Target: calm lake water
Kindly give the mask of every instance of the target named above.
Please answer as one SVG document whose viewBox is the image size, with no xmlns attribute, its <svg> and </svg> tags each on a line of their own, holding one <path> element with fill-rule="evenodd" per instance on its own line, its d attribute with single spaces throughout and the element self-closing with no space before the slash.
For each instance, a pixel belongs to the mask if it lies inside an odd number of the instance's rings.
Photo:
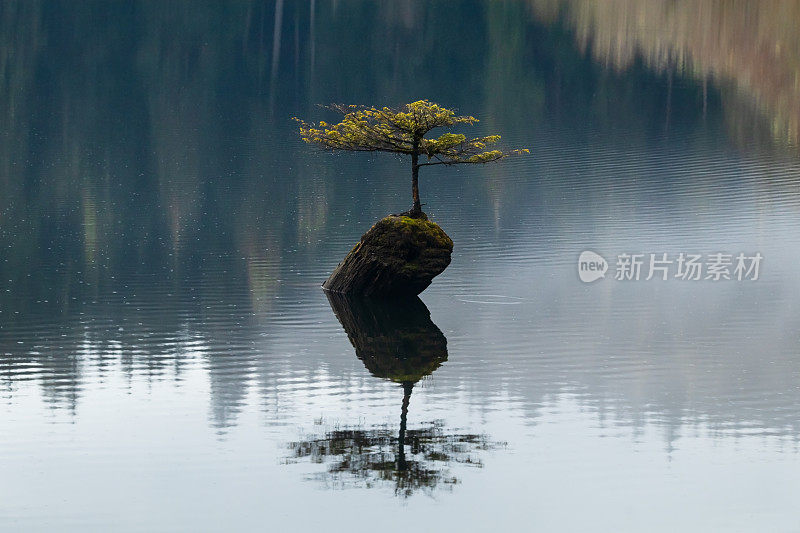
<svg viewBox="0 0 800 533">
<path fill-rule="evenodd" d="M 0 15 L 0 531 L 435 531 L 800 531 L 800 185 L 799 128 L 800 11 L 795 2 L 737 3 L 604 1 L 450 2 L 318 0 L 214 3 L 4 1 Z M 335 119 L 318 105 L 332 102 L 398 105 L 424 97 L 480 118 L 475 135 L 501 133 L 506 146 L 531 148 L 532 155 L 491 166 L 422 169 L 420 186 L 426 210 L 456 242 L 451 265 L 417 301 L 400 308 L 329 300 L 319 286 L 365 230 L 380 217 L 410 207 L 409 162 L 389 155 L 316 153 L 297 138 L 291 118 Z M 650 254 L 762 254 L 757 279 L 685 280 L 647 277 Z M 581 283 L 577 257 L 589 249 L 610 263 L 604 279 Z M 615 280 L 619 254 L 645 254 L 640 280 Z M 376 339 L 414 354 L 405 361 L 371 346 Z"/>
</svg>

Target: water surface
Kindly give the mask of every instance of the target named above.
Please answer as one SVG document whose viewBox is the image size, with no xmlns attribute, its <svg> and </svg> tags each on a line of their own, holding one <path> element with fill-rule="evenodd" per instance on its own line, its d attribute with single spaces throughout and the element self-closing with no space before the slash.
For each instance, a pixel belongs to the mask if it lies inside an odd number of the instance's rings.
<svg viewBox="0 0 800 533">
<path fill-rule="evenodd" d="M 0 530 L 315 530 L 354 531 L 422 529 L 580 531 L 797 531 L 796 497 L 800 492 L 800 277 L 800 162 L 797 150 L 796 70 L 797 14 L 791 2 L 723 9 L 684 0 L 665 12 L 636 2 L 600 2 L 278 2 L 211 4 L 7 2 L 2 7 L 0 129 Z M 426 97 L 480 118 L 475 135 L 499 132 L 510 147 L 529 147 L 534 154 L 493 166 L 422 170 L 424 208 L 456 241 L 452 265 L 409 308 L 328 300 L 319 285 L 366 229 L 383 215 L 409 207 L 409 162 L 388 155 L 316 153 L 296 138 L 290 116 L 331 119 L 316 103 L 398 104 Z M 614 281 L 614 260 L 619 253 L 761 253 L 764 258 L 758 281 Z M 606 278 L 587 285 L 578 279 L 577 258 L 584 249 L 598 252 L 612 263 Z"/>
</svg>

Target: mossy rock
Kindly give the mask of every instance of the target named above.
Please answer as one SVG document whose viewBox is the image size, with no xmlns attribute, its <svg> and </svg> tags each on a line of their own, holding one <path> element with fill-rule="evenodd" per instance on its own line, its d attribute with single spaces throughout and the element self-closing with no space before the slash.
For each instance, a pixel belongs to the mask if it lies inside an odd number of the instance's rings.
<svg viewBox="0 0 800 533">
<path fill-rule="evenodd" d="M 340 293 L 367 296 L 416 296 L 428 287 L 434 278 L 449 266 L 454 243 L 439 225 L 424 218 L 414 218 L 402 215 L 390 215 L 377 222 L 361 239 L 334 271 L 322 287 L 327 290 Z"/>
</svg>

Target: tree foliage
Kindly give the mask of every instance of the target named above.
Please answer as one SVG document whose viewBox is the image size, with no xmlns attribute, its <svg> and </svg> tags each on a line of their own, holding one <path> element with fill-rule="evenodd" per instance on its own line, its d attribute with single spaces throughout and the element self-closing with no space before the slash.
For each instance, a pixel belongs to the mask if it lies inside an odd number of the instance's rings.
<svg viewBox="0 0 800 533">
<path fill-rule="evenodd" d="M 509 156 L 530 153 L 527 149 L 506 151 L 489 148 L 500 140 L 499 134 L 468 139 L 466 135 L 447 132 L 436 138 L 428 139 L 424 136 L 437 127 L 448 128 L 462 124 L 471 125 L 479 121 L 474 116 L 457 116 L 454 111 L 427 100 L 420 100 L 397 109 L 335 104 L 327 107 L 342 114 L 344 119 L 336 125 L 322 121 L 317 124 L 310 124 L 295 118 L 300 126 L 300 135 L 305 142 L 331 150 L 366 151 L 380 151 L 427 157 L 427 161 L 417 166 L 494 162 Z"/>
<path fill-rule="evenodd" d="M 442 127 L 449 128 L 459 125 L 471 125 L 479 121 L 475 117 L 456 115 L 454 111 L 427 100 L 421 100 L 406 105 L 398 109 L 336 104 L 327 107 L 342 114 L 344 119 L 336 125 L 322 121 L 317 124 L 309 124 L 295 117 L 300 126 L 299 133 L 305 142 L 330 150 L 367 151 L 372 152 L 379 151 L 411 155 L 413 207 L 403 214 L 414 217 L 425 217 L 421 207 L 418 183 L 419 168 L 423 166 L 466 164 L 480 164 L 498 161 L 509 156 L 529 153 L 528 149 L 504 150 L 489 148 L 500 140 L 499 134 L 468 139 L 466 135 L 447 132 L 436 138 L 424 138 L 431 130 Z M 419 163 L 420 156 L 427 157 L 426 162 Z"/>
</svg>

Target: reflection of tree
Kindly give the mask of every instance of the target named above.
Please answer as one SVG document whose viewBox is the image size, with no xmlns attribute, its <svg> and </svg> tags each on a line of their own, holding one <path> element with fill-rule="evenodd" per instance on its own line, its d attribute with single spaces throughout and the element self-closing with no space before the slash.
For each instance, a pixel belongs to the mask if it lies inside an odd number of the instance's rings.
<svg viewBox="0 0 800 533">
<path fill-rule="evenodd" d="M 328 463 L 327 470 L 316 477 L 336 488 L 346 488 L 352 486 L 372 487 L 381 484 L 393 484 L 396 495 L 407 497 L 420 490 L 432 491 L 436 489 L 450 488 L 459 481 L 447 468 L 454 463 L 482 467 L 476 452 L 492 449 L 498 445 L 482 434 L 465 434 L 448 433 L 441 422 L 433 422 L 420 429 L 407 430 L 403 436 L 405 426 L 401 423 L 400 440 L 391 428 L 383 427 L 368 429 L 343 429 L 331 430 L 321 437 L 293 442 L 289 446 L 294 455 L 288 461 L 307 458 L 317 463 Z"/>
<path fill-rule="evenodd" d="M 400 428 L 397 434 L 387 427 L 331 430 L 322 437 L 311 437 L 288 445 L 294 454 L 290 461 L 309 457 L 313 462 L 328 463 L 328 468 L 319 478 L 341 488 L 361 482 L 369 488 L 379 482 L 393 483 L 397 494 L 406 497 L 421 489 L 431 490 L 456 484 L 459 480 L 450 474 L 448 466 L 454 463 L 482 466 L 475 452 L 497 446 L 485 435 L 448 433 L 442 422 L 433 422 L 420 429 L 407 430 L 407 419 L 410 399 L 414 384 L 437 369 L 447 359 L 446 338 L 431 320 L 429 311 L 419 298 L 389 302 L 357 299 L 328 292 L 328 299 L 355 349 L 357 356 L 374 376 L 400 383 L 403 389 Z"/>
</svg>

